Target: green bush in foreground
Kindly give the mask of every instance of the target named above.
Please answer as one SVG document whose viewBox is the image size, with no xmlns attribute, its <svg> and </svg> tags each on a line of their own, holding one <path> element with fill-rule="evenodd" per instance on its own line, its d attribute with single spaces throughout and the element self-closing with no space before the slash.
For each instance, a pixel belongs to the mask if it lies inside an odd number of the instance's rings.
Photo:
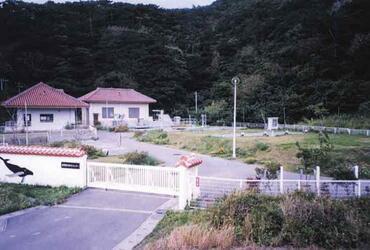
<svg viewBox="0 0 370 250">
<path fill-rule="evenodd" d="M 0 186 L 0 215 L 27 208 L 40 205 L 52 205 L 62 203 L 67 197 L 80 191 L 82 189 L 76 188 L 69 188 L 64 186 L 58 187 L 40 186 L 3 183 Z"/>
<path fill-rule="evenodd" d="M 123 163 L 127 164 L 138 165 L 147 165 L 152 166 L 159 165 L 160 163 L 158 160 L 150 156 L 149 156 L 147 152 L 142 152 L 134 151 L 136 152 L 132 152 L 124 154 L 121 158 L 123 159 Z"/>
<path fill-rule="evenodd" d="M 231 239 L 235 247 L 245 246 L 278 247 L 321 247 L 333 249 L 338 248 L 367 248 L 370 243 L 370 198 L 366 198 L 347 200 L 337 200 L 321 197 L 316 197 L 311 194 L 297 192 L 292 194 L 278 197 L 267 196 L 249 192 L 242 192 L 233 194 L 221 200 L 212 207 L 202 211 L 175 213 L 169 213 L 160 224 L 160 228 L 157 228 L 146 242 L 151 240 L 148 249 L 159 245 L 165 249 L 171 249 L 171 239 L 181 236 L 181 232 L 188 235 L 190 230 L 175 230 L 184 225 L 199 225 L 199 228 L 206 228 L 210 231 L 224 232 L 225 228 L 234 231 L 233 237 L 228 239 L 229 243 Z M 199 239 L 185 242 L 192 249 L 199 249 L 198 245 L 191 245 L 192 241 L 199 245 Z M 223 247 L 218 245 L 213 245 L 214 249 Z"/>
</svg>

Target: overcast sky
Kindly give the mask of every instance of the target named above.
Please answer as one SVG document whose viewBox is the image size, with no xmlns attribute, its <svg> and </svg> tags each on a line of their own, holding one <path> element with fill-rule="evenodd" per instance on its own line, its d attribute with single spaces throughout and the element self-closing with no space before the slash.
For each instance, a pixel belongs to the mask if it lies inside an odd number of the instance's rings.
<svg viewBox="0 0 370 250">
<path fill-rule="evenodd" d="M 121 2 L 125 2 L 135 4 L 139 3 L 148 4 L 154 4 L 164 8 L 191 8 L 193 5 L 198 6 L 202 6 L 211 4 L 215 0 L 117 0 Z M 47 1 L 48 0 L 24 0 L 27 2 L 43 3 Z M 65 2 L 65 0 L 52 0 L 55 2 Z M 75 0 L 66 0 L 72 2 Z M 114 0 L 116 2 L 118 1 Z"/>
</svg>

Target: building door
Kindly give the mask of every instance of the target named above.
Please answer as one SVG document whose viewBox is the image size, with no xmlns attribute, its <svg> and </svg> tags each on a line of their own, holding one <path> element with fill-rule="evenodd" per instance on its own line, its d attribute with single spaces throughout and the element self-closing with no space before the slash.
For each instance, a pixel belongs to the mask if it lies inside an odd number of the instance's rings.
<svg viewBox="0 0 370 250">
<path fill-rule="evenodd" d="M 94 113 L 93 116 L 93 121 L 94 125 L 98 125 L 100 123 L 99 120 L 99 114 L 98 113 Z"/>
</svg>

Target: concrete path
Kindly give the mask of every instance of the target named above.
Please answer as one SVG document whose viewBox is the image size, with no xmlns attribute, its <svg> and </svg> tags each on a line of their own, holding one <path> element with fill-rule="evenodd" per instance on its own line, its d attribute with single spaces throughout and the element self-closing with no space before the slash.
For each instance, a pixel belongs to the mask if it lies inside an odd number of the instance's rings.
<svg viewBox="0 0 370 250">
<path fill-rule="evenodd" d="M 139 142 L 131 138 L 133 133 L 122 133 L 120 139 L 120 134 L 103 131 L 98 131 L 99 140 L 95 141 L 85 141 L 84 143 L 92 145 L 105 150 L 108 150 L 110 155 L 116 155 L 134 151 L 144 151 L 148 153 L 159 160 L 164 162 L 166 166 L 175 166 L 176 163 L 181 155 L 188 155 L 192 153 L 188 151 L 176 149 L 169 146 L 157 145 Z M 197 154 L 197 156 L 203 160 L 203 163 L 199 170 L 199 175 L 212 177 L 233 178 L 242 179 L 255 176 L 255 168 L 259 165 L 244 163 L 238 160 L 231 160 L 205 155 Z M 285 178 L 290 179 L 295 179 L 300 178 L 298 174 L 289 172 L 285 172 Z"/>
<path fill-rule="evenodd" d="M 0 249 L 19 250 L 25 249 L 30 250 L 38 250 L 43 249 L 54 250 L 93 249 L 101 250 L 108 249 L 112 249 L 133 233 L 147 219 L 155 213 L 158 208 L 171 199 L 170 197 L 137 193 L 99 190 L 95 189 L 88 189 L 77 195 L 72 197 L 64 204 L 51 207 L 43 207 L 39 209 L 32 209 L 25 213 L 14 217 L 6 217 L 6 226 L 0 233 Z"/>
</svg>

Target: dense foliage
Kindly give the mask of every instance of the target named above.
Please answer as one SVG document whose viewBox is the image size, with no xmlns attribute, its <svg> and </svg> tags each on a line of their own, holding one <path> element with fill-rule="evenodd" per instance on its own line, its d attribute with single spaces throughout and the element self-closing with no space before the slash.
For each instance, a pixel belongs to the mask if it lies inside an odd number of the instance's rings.
<svg viewBox="0 0 370 250">
<path fill-rule="evenodd" d="M 153 5 L 134 5 L 104 1 L 64 3 L 48 2 L 42 5 L 17 1 L 6 1 L 0 4 L 0 79 L 8 80 L 0 94 L 2 100 L 42 80 L 75 96 L 81 96 L 97 86 L 132 87 L 158 100 L 157 108 L 163 108 L 168 112 L 185 116 L 194 113 L 194 91 L 198 92 L 199 108 L 208 113 L 210 122 L 229 122 L 232 102 L 231 77 L 238 75 L 243 79 L 239 87 L 238 119 L 253 121 L 269 115 L 279 116 L 289 122 L 309 118 L 320 118 L 327 114 L 356 113 L 360 116 L 369 115 L 370 71 L 368 60 L 370 53 L 370 24 L 368 20 L 370 2 L 366 0 L 218 0 L 210 6 L 185 10 L 165 10 Z"/>
<path fill-rule="evenodd" d="M 369 205 L 370 199 L 366 198 L 346 200 L 336 200 L 325 197 L 316 197 L 311 194 L 297 193 L 277 197 L 267 196 L 249 192 L 233 194 L 221 200 L 214 206 L 204 210 L 178 213 L 168 212 L 165 218 L 161 221 L 153 232 L 137 249 L 141 249 L 145 245 L 144 249 L 178 249 L 182 247 L 188 249 L 231 249 L 231 246 L 240 247 L 267 247 L 300 248 L 304 247 L 329 249 L 354 248 L 367 249 L 369 245 L 370 227 L 369 229 L 370 216 Z M 212 231 L 222 235 L 222 241 L 212 234 Z M 223 247 L 223 244 L 228 244 L 228 247 Z M 204 235 L 211 236 L 205 239 Z"/>
</svg>

